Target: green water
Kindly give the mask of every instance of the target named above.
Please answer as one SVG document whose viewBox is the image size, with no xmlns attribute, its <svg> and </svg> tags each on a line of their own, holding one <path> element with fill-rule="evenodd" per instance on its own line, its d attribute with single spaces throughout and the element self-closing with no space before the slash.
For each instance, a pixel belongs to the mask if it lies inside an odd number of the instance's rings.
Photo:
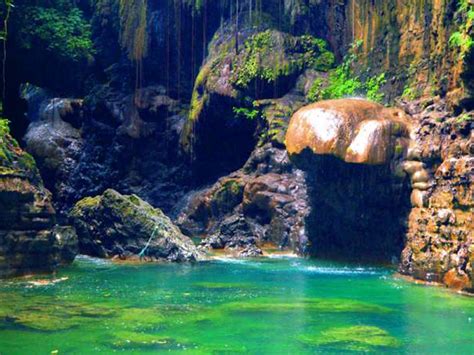
<svg viewBox="0 0 474 355">
<path fill-rule="evenodd" d="M 346 267 L 291 258 L 244 261 L 221 260 L 191 265 L 162 265 L 128 266 L 82 258 L 72 266 L 59 272 L 54 278 L 68 278 L 54 284 L 35 286 L 27 279 L 0 282 L 0 354 L 50 354 L 55 351 L 60 354 L 118 353 L 133 354 L 164 352 L 179 352 L 211 354 L 254 353 L 267 354 L 352 353 L 372 351 L 376 353 L 459 354 L 474 354 L 474 299 L 450 293 L 442 289 L 412 284 L 393 277 L 390 269 Z"/>
</svg>

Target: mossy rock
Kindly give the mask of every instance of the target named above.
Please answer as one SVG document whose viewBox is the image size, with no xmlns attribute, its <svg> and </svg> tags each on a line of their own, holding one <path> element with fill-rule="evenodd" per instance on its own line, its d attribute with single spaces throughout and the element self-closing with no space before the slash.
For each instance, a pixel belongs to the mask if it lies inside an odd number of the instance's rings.
<svg viewBox="0 0 474 355">
<path fill-rule="evenodd" d="M 153 349 L 158 350 L 161 348 L 163 350 L 178 342 L 177 341 L 169 337 L 152 334 L 137 332 L 125 331 L 114 333 L 112 340 L 112 347 L 120 349 Z"/>
<path fill-rule="evenodd" d="M 342 299 L 302 299 L 295 302 L 282 303 L 280 299 L 268 299 L 264 298 L 248 302 L 233 302 L 222 305 L 221 308 L 224 311 L 240 313 L 281 313 L 294 312 L 303 310 L 320 313 L 378 313 L 382 314 L 390 312 L 390 309 L 382 306 L 358 301 Z"/>
<path fill-rule="evenodd" d="M 99 257 L 112 257 L 117 256 L 124 258 L 135 256 L 148 257 L 154 260 L 183 261 L 194 261 L 201 257 L 192 241 L 181 233 L 177 226 L 159 209 L 155 208 L 135 195 L 123 195 L 114 190 L 109 189 L 99 196 L 84 198 L 75 205 L 70 214 L 78 234 L 81 252 L 88 255 Z"/>
<path fill-rule="evenodd" d="M 15 293 L 2 293 L 0 296 L 2 300 L 0 304 L 0 323 L 6 326 L 10 324 L 20 325 L 33 330 L 42 331 L 60 331 L 65 330 L 79 326 L 84 323 L 93 322 L 98 318 L 106 318 L 116 316 L 116 309 L 102 305 L 95 305 L 77 302 L 71 302 L 56 298 L 44 297 L 41 296 L 29 297 Z"/>
<path fill-rule="evenodd" d="M 252 285 L 247 283 L 236 283 L 216 282 L 196 282 L 198 283 L 193 283 L 192 287 L 211 290 L 223 290 L 242 289 L 247 289 L 252 287 Z"/>
<path fill-rule="evenodd" d="M 227 123 L 234 119 L 236 123 L 228 126 L 237 131 L 237 127 L 246 128 L 250 120 L 239 118 L 234 108 L 246 108 L 256 99 L 269 97 L 282 96 L 295 86 L 298 76 L 308 68 L 325 71 L 334 65 L 334 56 L 328 49 L 325 41 L 311 36 L 296 36 L 266 27 L 243 24 L 239 31 L 237 46 L 232 24 L 226 24 L 215 35 L 209 46 L 209 54 L 195 81 L 188 119 L 181 134 L 180 143 L 183 150 L 193 159 L 200 160 L 199 153 L 201 144 L 205 145 L 207 136 L 215 129 L 215 121 L 221 122 L 225 117 Z M 277 139 L 281 141 L 284 134 L 280 134 Z"/>
<path fill-rule="evenodd" d="M 300 341 L 308 345 L 316 346 L 341 351 L 356 351 L 360 352 L 379 351 L 383 350 L 385 348 L 395 348 L 399 346 L 400 342 L 386 331 L 380 328 L 374 326 L 358 325 L 356 326 L 332 328 L 321 332 L 315 335 L 303 335 L 299 337 Z"/>
</svg>

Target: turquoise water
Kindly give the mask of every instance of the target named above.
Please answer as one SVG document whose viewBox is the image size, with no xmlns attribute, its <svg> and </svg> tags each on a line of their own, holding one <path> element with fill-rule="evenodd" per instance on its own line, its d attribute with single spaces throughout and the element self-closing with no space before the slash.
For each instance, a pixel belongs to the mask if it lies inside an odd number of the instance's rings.
<svg viewBox="0 0 474 355">
<path fill-rule="evenodd" d="M 0 282 L 0 354 L 75 354 L 104 353 L 143 354 L 156 352 L 219 354 L 247 353 L 272 354 L 350 353 L 369 352 L 381 353 L 462 354 L 474 353 L 474 298 L 454 294 L 440 288 L 417 285 L 392 277 L 393 270 L 378 268 L 359 268 L 291 258 L 277 258 L 253 261 L 219 260 L 191 265 L 118 265 L 96 260 L 82 258 L 50 279 L 48 284 L 35 278 Z"/>
</svg>

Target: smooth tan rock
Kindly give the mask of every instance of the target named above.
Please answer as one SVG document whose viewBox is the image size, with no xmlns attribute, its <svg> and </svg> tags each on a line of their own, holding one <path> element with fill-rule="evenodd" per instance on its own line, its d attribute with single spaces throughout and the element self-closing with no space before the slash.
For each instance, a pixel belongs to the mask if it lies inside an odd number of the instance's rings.
<svg viewBox="0 0 474 355">
<path fill-rule="evenodd" d="M 352 163 L 376 165 L 389 163 L 396 152 L 401 153 L 406 152 L 408 147 L 409 127 L 408 121 L 404 112 L 397 109 L 390 109 L 373 102 L 357 99 L 341 99 L 324 101 L 303 107 L 293 115 L 286 136 L 286 146 L 290 155 L 299 155 L 304 149 L 309 149 L 314 153 L 320 155 L 333 155 L 347 162 Z"/>
<path fill-rule="evenodd" d="M 428 190 L 430 188 L 430 184 L 426 182 L 417 182 L 419 183 L 414 183 L 412 186 L 413 189 L 424 191 Z"/>
<path fill-rule="evenodd" d="M 425 165 L 424 163 L 416 161 L 406 161 L 403 163 L 404 169 L 408 174 L 412 175 L 421 170 L 424 169 Z"/>
<path fill-rule="evenodd" d="M 412 175 L 412 182 L 413 184 L 420 183 L 424 183 L 428 182 L 430 177 L 429 176 L 428 172 L 425 170 L 423 169 L 416 172 Z"/>
<path fill-rule="evenodd" d="M 411 203 L 413 207 L 419 207 L 419 208 L 428 206 L 427 205 L 427 196 L 426 192 L 418 190 L 413 190 L 411 196 Z"/>
</svg>

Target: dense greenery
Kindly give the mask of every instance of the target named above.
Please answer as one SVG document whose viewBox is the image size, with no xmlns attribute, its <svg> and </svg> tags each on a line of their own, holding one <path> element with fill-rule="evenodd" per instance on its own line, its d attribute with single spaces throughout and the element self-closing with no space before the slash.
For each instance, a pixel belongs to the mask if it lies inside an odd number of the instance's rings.
<svg viewBox="0 0 474 355">
<path fill-rule="evenodd" d="M 286 76 L 293 72 L 307 68 L 313 68 L 317 70 L 326 71 L 330 69 L 333 65 L 335 60 L 334 55 L 327 49 L 327 45 L 325 41 L 308 35 L 292 38 L 282 35 L 280 32 L 268 30 L 254 35 L 245 42 L 242 56 L 243 60 L 239 65 L 234 72 L 233 81 L 236 86 L 243 88 L 247 87 L 253 80 L 257 79 L 269 82 L 275 82 L 277 78 Z M 283 49 L 289 49 L 289 53 L 277 53 Z"/>
<path fill-rule="evenodd" d="M 457 13 L 459 18 L 462 20 L 457 31 L 452 34 L 449 40 L 450 45 L 454 47 L 458 47 L 460 50 L 460 57 L 463 59 L 466 54 L 474 47 L 474 40 L 473 36 L 469 33 L 473 25 L 474 21 L 474 5 L 468 0 L 459 0 L 459 4 Z"/>
<path fill-rule="evenodd" d="M 328 99 L 335 99 L 359 95 L 364 95 L 369 99 L 378 102 L 383 101 L 384 95 L 381 91 L 381 87 L 385 84 L 386 81 L 384 73 L 374 76 L 369 77 L 364 81 L 356 73 L 353 68 L 358 59 L 357 51 L 363 43 L 360 40 L 352 45 L 348 54 L 340 65 L 330 72 L 327 79 L 318 78 L 313 83 L 308 93 L 307 98 L 311 102 Z"/>
<path fill-rule="evenodd" d="M 65 1 L 58 1 L 58 5 L 53 7 L 33 6 L 29 6 L 21 8 L 21 25 L 17 38 L 24 49 L 34 49 L 41 48 L 56 56 L 65 60 L 79 61 L 84 59 L 91 60 L 94 54 L 93 43 L 91 37 L 91 29 L 81 10 L 70 3 Z"/>
</svg>

